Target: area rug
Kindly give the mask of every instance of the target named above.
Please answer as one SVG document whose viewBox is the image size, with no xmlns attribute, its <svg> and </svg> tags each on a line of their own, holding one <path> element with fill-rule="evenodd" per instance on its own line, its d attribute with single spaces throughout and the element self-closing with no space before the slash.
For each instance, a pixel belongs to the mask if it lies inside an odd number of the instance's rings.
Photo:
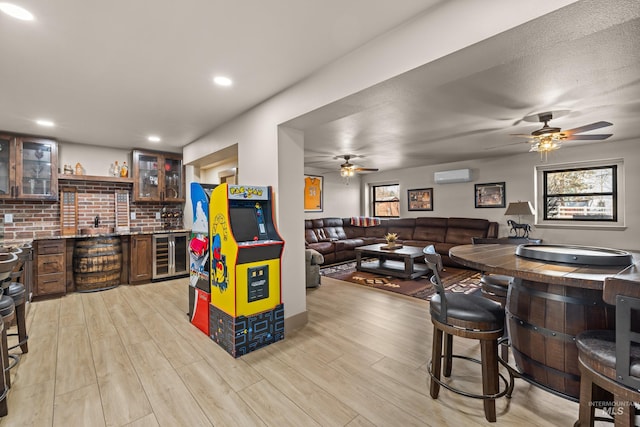
<svg viewBox="0 0 640 427">
<path fill-rule="evenodd" d="M 389 276 L 377 275 L 373 273 L 356 271 L 354 261 L 322 268 L 319 274 L 332 278 L 401 294 L 427 300 L 434 294 L 435 290 L 427 275 L 413 280 L 407 280 Z M 441 278 L 447 292 L 463 293 L 467 294 L 477 292 L 480 288 L 480 273 L 476 271 L 450 267 L 445 267 L 441 274 Z"/>
</svg>

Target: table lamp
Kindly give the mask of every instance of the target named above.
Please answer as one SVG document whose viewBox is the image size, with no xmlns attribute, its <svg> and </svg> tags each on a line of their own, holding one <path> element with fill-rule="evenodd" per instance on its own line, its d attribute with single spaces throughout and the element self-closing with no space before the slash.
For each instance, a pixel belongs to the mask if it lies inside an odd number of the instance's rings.
<svg viewBox="0 0 640 427">
<path fill-rule="evenodd" d="M 524 215 L 534 216 L 535 212 L 530 202 L 526 201 L 520 201 L 516 202 L 510 202 L 504 215 L 518 215 L 518 223 L 512 220 L 507 220 L 507 224 L 511 227 L 510 234 L 513 232 L 516 235 L 511 237 L 523 237 L 527 238 L 531 228 L 529 224 L 523 224 L 521 218 Z M 520 235 L 520 230 L 522 230 L 522 235 Z"/>
</svg>

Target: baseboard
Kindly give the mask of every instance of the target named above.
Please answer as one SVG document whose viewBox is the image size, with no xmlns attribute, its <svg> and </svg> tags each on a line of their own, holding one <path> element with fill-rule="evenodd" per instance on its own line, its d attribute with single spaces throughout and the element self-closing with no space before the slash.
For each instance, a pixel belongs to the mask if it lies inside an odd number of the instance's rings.
<svg viewBox="0 0 640 427">
<path fill-rule="evenodd" d="M 308 322 L 308 311 L 305 311 L 289 317 L 284 319 L 285 325 L 285 335 L 290 332 L 300 329 L 305 326 Z"/>
</svg>

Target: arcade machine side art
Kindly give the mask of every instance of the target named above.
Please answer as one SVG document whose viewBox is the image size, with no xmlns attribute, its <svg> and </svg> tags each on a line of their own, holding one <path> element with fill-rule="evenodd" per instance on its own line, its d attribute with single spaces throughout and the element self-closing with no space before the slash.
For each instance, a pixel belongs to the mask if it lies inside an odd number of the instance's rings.
<svg viewBox="0 0 640 427">
<path fill-rule="evenodd" d="M 210 337 L 235 358 L 284 338 L 284 311 L 281 296 L 281 258 L 284 242 L 276 229 L 273 212 L 273 196 L 271 187 L 221 184 L 213 190 L 209 209 L 211 248 L 210 258 L 211 278 Z"/>
<path fill-rule="evenodd" d="M 189 270 L 190 274 L 189 289 L 189 318 L 191 323 L 209 336 L 209 306 L 211 299 L 211 290 L 209 258 L 210 245 L 209 240 L 209 204 L 211 193 L 217 185 L 213 184 L 203 184 L 192 182 L 190 187 L 193 216 L 193 223 L 189 248 Z"/>
</svg>

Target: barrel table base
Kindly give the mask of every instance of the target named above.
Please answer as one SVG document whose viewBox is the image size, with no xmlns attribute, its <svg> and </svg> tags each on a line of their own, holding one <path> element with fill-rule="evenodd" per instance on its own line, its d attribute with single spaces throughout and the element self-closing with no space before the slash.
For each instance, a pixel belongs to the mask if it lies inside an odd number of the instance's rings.
<svg viewBox="0 0 640 427">
<path fill-rule="evenodd" d="M 122 253 L 120 239 L 119 237 L 100 237 L 98 238 L 92 238 L 77 241 L 74 250 L 73 260 L 75 285 L 78 292 L 94 292 L 114 288 L 120 284 L 120 280 L 122 265 Z"/>
<path fill-rule="evenodd" d="M 506 311 L 507 315 L 507 323 L 513 356 L 521 377 L 548 390 L 571 400 L 577 401 L 580 393 L 580 372 L 578 366 L 578 350 L 575 344 L 575 336 L 582 331 L 590 329 L 615 329 L 615 308 L 604 303 L 601 290 L 597 290 L 563 286 L 516 279 L 509 288 Z"/>
</svg>

